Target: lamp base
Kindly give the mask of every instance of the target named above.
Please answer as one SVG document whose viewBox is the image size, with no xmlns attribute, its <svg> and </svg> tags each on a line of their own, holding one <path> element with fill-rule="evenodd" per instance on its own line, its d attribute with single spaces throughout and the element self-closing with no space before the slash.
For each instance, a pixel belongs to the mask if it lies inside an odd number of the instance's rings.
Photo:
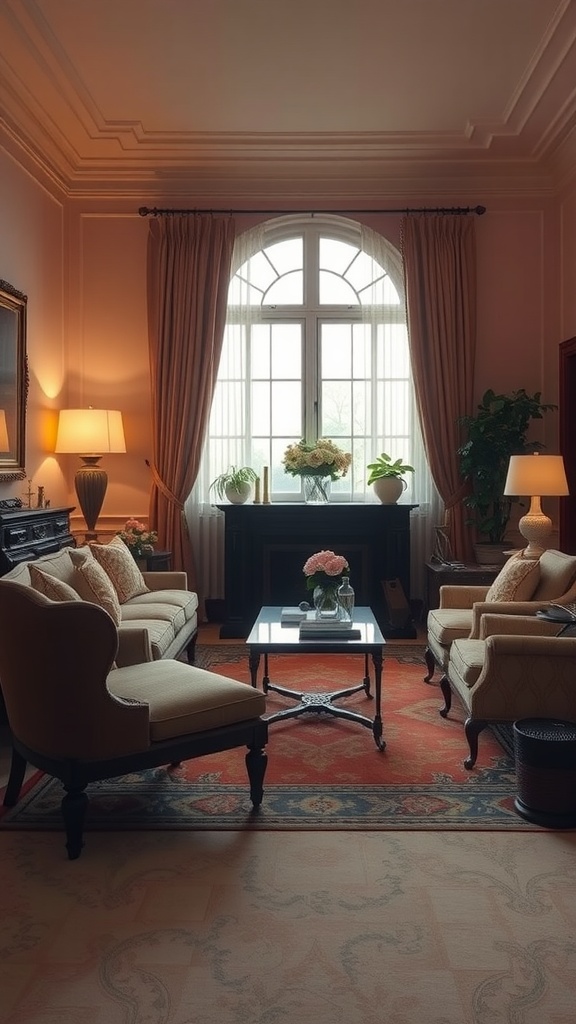
<svg viewBox="0 0 576 1024">
<path fill-rule="evenodd" d="M 553 525 L 551 519 L 541 512 L 532 512 L 532 508 L 531 511 L 521 518 L 518 525 L 519 530 L 523 537 L 528 541 L 528 545 L 524 552 L 524 557 L 538 559 L 547 548 L 548 544 L 548 540 L 552 532 Z"/>
<path fill-rule="evenodd" d="M 77 472 L 75 478 L 75 488 L 81 510 L 87 526 L 86 541 L 97 540 L 98 536 L 95 530 L 96 523 L 102 507 L 107 488 L 108 480 L 107 473 L 98 464 L 99 456 L 82 456 L 83 464 Z"/>
</svg>

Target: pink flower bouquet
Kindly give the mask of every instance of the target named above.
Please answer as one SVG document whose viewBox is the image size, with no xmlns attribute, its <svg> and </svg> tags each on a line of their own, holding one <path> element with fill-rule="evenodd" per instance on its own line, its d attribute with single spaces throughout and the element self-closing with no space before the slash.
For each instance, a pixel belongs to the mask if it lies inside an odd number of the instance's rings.
<svg viewBox="0 0 576 1024">
<path fill-rule="evenodd" d="M 341 585 L 343 575 L 348 575 L 350 571 L 346 558 L 329 550 L 322 550 L 309 557 L 302 568 L 307 579 L 306 584 L 307 590 L 313 590 L 316 586 L 325 589 L 336 589 Z"/>
<path fill-rule="evenodd" d="M 154 551 L 154 545 L 158 538 L 157 532 L 148 530 L 145 524 L 134 518 L 127 519 L 127 521 L 123 530 L 118 532 L 118 535 L 128 547 L 135 558 L 139 558 Z"/>
</svg>

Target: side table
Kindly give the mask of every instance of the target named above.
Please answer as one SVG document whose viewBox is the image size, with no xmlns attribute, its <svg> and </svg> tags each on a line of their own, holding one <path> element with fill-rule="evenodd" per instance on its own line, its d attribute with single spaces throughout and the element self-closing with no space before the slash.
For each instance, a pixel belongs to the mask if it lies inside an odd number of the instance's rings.
<svg viewBox="0 0 576 1024">
<path fill-rule="evenodd" d="M 556 637 L 561 637 L 567 634 L 569 630 L 576 628 L 576 614 L 564 609 L 552 607 L 546 610 L 536 610 L 536 617 L 552 623 L 556 623 L 559 627 Z"/>
<path fill-rule="evenodd" d="M 144 558 L 146 572 L 147 571 L 156 572 L 171 570 L 171 563 L 172 551 L 155 551 Z"/>
<path fill-rule="evenodd" d="M 440 586 L 448 584 L 482 586 L 490 586 L 502 568 L 502 565 L 481 565 L 473 563 L 456 566 L 448 563 L 426 562 L 426 611 L 432 608 L 438 608 L 440 603 L 439 594 Z"/>
<path fill-rule="evenodd" d="M 519 815 L 531 822 L 546 828 L 574 828 L 576 824 L 576 726 L 573 722 L 548 719 L 524 719 L 513 723 L 515 761 L 518 792 L 514 802 L 515 809 Z"/>
</svg>

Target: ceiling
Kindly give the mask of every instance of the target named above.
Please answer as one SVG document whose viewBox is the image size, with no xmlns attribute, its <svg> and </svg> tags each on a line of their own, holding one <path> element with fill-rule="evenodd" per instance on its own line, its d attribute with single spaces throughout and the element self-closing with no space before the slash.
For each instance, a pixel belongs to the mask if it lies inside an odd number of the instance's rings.
<svg viewBox="0 0 576 1024">
<path fill-rule="evenodd" d="M 554 195 L 576 172 L 576 0 L 119 0 L 1 0 L 0 15 L 0 140 L 36 173 L 67 196 L 177 200 L 194 199 L 195 205 L 301 200 L 381 202 L 382 198 L 479 193 L 478 202 L 500 193 Z"/>
</svg>

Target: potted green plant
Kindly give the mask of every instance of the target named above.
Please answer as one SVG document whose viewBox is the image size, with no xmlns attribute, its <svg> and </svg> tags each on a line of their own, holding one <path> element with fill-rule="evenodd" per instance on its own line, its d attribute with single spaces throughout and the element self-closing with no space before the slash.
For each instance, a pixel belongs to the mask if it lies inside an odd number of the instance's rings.
<svg viewBox="0 0 576 1024">
<path fill-rule="evenodd" d="M 210 489 L 213 489 L 220 500 L 226 499 L 232 503 L 237 504 L 244 504 L 250 495 L 252 485 L 258 478 L 256 472 L 250 467 L 239 467 L 231 466 L 227 471 L 219 475 L 210 485 Z"/>
<path fill-rule="evenodd" d="M 541 402 L 541 393 L 528 394 L 523 388 L 508 394 L 497 394 L 490 388 L 484 394 L 475 415 L 461 418 L 460 423 L 466 434 L 466 440 L 458 450 L 461 473 L 472 489 L 463 502 L 474 513 L 467 522 L 475 527 L 479 538 L 476 547 L 476 558 L 480 563 L 500 561 L 513 505 L 521 499 L 504 495 L 504 491 L 510 456 L 529 453 L 543 448 L 542 443 L 526 440 L 530 424 L 533 420 L 542 419 L 545 412 L 557 409 L 556 405 Z"/>
<path fill-rule="evenodd" d="M 382 452 L 373 463 L 368 464 L 369 475 L 367 481 L 368 485 L 372 485 L 376 495 L 383 504 L 391 504 L 396 503 L 407 485 L 404 477 L 407 472 L 414 472 L 414 467 L 403 463 L 400 458 L 393 462 L 391 456 Z"/>
</svg>

